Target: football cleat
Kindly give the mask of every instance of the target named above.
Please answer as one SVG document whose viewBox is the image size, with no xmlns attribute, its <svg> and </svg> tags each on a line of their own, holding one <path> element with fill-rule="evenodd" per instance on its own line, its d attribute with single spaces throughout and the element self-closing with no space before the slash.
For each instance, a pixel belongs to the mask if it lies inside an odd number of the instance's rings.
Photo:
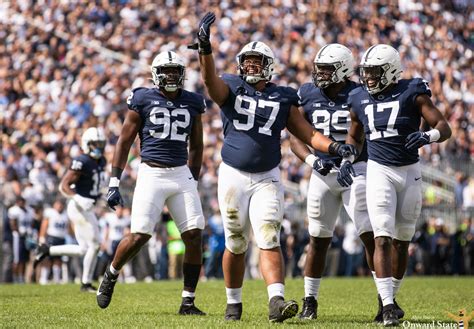
<svg viewBox="0 0 474 329">
<path fill-rule="evenodd" d="M 49 251 L 49 246 L 45 244 L 41 244 L 35 249 L 34 254 L 34 260 L 33 267 L 36 268 L 38 264 L 50 254 Z"/>
<path fill-rule="evenodd" d="M 398 326 L 399 322 L 396 310 L 394 304 L 390 304 L 383 307 L 383 325 L 387 327 L 390 326 Z"/>
<path fill-rule="evenodd" d="M 309 319 L 316 319 L 317 317 L 317 313 L 318 303 L 314 296 L 311 296 L 303 298 L 303 308 L 302 312 L 298 315 L 299 318 L 304 320 Z"/>
<path fill-rule="evenodd" d="M 197 315 L 202 316 L 206 315 L 206 313 L 198 309 L 194 304 L 194 298 L 192 297 L 183 297 L 181 305 L 178 314 L 183 315 Z"/>
<path fill-rule="evenodd" d="M 97 290 L 97 288 L 91 285 L 93 284 L 89 283 L 84 284 L 84 282 L 81 286 L 80 291 L 82 292 L 86 292 L 95 293 Z"/>
<path fill-rule="evenodd" d="M 377 314 L 374 319 L 374 322 L 383 322 L 383 306 L 381 297 L 378 294 L 378 310 Z M 395 313 L 396 312 L 398 319 L 399 319 L 403 318 L 405 314 L 403 310 L 398 304 L 394 298 Z"/>
<path fill-rule="evenodd" d="M 226 310 L 225 313 L 225 320 L 230 321 L 237 321 L 241 319 L 242 311 L 242 303 L 238 303 L 234 304 L 227 304 Z"/>
<path fill-rule="evenodd" d="M 100 308 L 107 308 L 111 301 L 113 293 L 114 287 L 117 281 L 118 275 L 113 275 L 108 268 L 105 273 L 102 281 L 97 291 L 96 295 L 97 303 Z"/>
<path fill-rule="evenodd" d="M 275 296 L 270 299 L 269 304 L 269 322 L 282 322 L 288 319 L 293 317 L 297 314 L 298 310 L 298 306 L 297 302 L 293 300 L 285 301 L 283 297 L 279 296 Z"/>
</svg>

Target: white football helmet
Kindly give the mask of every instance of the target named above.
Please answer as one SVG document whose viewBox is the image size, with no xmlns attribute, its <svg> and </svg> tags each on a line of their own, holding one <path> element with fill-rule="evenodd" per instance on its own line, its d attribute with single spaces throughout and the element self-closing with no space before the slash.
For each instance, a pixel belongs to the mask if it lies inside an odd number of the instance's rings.
<svg viewBox="0 0 474 329">
<path fill-rule="evenodd" d="M 103 154 L 105 148 L 106 140 L 104 132 L 101 128 L 91 127 L 86 130 L 82 136 L 81 143 L 81 147 L 84 153 L 90 156 L 95 159 L 99 159 Z"/>
<path fill-rule="evenodd" d="M 243 47 L 241 51 L 237 54 L 236 58 L 238 65 L 238 71 L 240 76 L 247 82 L 251 84 L 254 84 L 262 80 L 270 81 L 274 70 L 275 62 L 275 58 L 272 50 L 265 43 L 261 42 L 254 41 L 249 43 Z M 245 61 L 245 57 L 250 55 L 262 56 L 262 70 L 260 74 L 256 75 L 247 75 L 244 70 L 243 63 Z"/>
<path fill-rule="evenodd" d="M 312 76 L 314 84 L 321 88 L 325 88 L 332 84 L 341 82 L 350 77 L 354 71 L 354 59 L 351 51 L 346 47 L 340 44 L 335 43 L 326 45 L 319 50 L 314 60 Z M 330 71 L 332 74 L 328 76 Z"/>
<path fill-rule="evenodd" d="M 360 65 L 360 75 L 362 82 L 367 90 L 371 94 L 375 94 L 379 93 L 388 87 L 391 83 L 397 83 L 400 78 L 402 71 L 400 56 L 398 51 L 389 45 L 383 44 L 379 44 L 371 47 L 363 54 Z"/>
<path fill-rule="evenodd" d="M 174 52 L 170 51 L 164 51 L 166 52 L 159 53 L 154 59 L 151 66 L 152 78 L 154 84 L 159 87 L 169 92 L 173 92 L 178 89 L 183 87 L 185 78 L 185 61 Z M 179 74 L 166 74 L 161 71 L 166 67 L 175 67 L 179 69 Z"/>
</svg>

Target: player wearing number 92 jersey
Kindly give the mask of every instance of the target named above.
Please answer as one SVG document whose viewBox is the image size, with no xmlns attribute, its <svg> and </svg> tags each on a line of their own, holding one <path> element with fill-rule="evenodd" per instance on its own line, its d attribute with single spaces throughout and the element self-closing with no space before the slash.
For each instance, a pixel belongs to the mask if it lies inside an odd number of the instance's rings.
<svg viewBox="0 0 474 329">
<path fill-rule="evenodd" d="M 279 168 L 281 157 L 280 145 L 281 131 L 286 128 L 293 134 L 320 151 L 349 156 L 352 152 L 344 145 L 332 141 L 312 128 L 298 110 L 298 99 L 296 91 L 292 88 L 277 86 L 269 81 L 274 73 L 275 57 L 271 48 L 261 42 L 254 41 L 244 46 L 237 56 L 238 75 L 225 74 L 220 77 L 216 73 L 210 40 L 210 27 L 215 20 L 214 13 L 207 13 L 201 21 L 198 31 L 198 45 L 200 65 L 203 78 L 210 96 L 220 106 L 224 132 L 224 144 L 222 148 L 222 162 L 219 169 L 218 186 L 218 198 L 220 210 L 223 218 L 226 248 L 223 259 L 223 268 L 227 297 L 226 320 L 240 320 L 242 313 L 242 293 L 243 277 L 245 269 L 244 256 L 248 247 L 250 228 L 253 228 L 256 243 L 260 250 L 260 265 L 269 296 L 269 321 L 274 322 L 281 322 L 296 315 L 298 307 L 296 301 L 284 301 L 283 266 L 279 238 L 284 208 L 283 191 Z"/>
<path fill-rule="evenodd" d="M 183 315 L 206 315 L 193 304 L 202 262 L 202 230 L 204 226 L 204 218 L 197 186 L 202 160 L 203 144 L 201 116 L 206 107 L 203 96 L 183 89 L 185 77 L 185 64 L 182 58 L 172 51 L 166 51 L 157 55 L 152 62 L 151 71 L 155 88 L 135 88 L 127 100 L 129 109 L 114 154 L 112 171 L 107 199 L 108 205 L 114 210 L 117 205 L 124 205 L 119 190 L 120 177 L 125 166 L 130 148 L 138 134 L 140 139 L 141 157 L 132 203 L 130 232 L 120 242 L 110 267 L 107 271 L 97 293 L 98 306 L 105 309 L 110 303 L 118 272 L 126 263 L 151 237 L 166 205 L 181 234 L 185 247 L 185 251 L 183 268 L 184 280 L 183 298 L 179 313 Z"/>
<path fill-rule="evenodd" d="M 400 314 L 395 310 L 394 297 L 400 286 L 408 261 L 408 245 L 414 234 L 416 221 L 420 214 L 422 198 L 421 191 L 421 173 L 418 161 L 418 147 L 434 142 L 441 142 L 449 138 L 451 131 L 446 120 L 430 99 L 431 93 L 427 82 L 419 78 L 399 80 L 402 71 L 400 56 L 397 50 L 388 45 L 379 44 L 369 48 L 362 56 L 360 76 L 364 86 L 351 92 L 349 102 L 351 108 L 352 125 L 346 142 L 360 147 L 365 135 L 368 147 L 367 182 L 367 203 L 369 215 L 375 238 L 375 249 L 374 264 L 376 275 L 376 284 L 380 297 L 380 320 L 387 326 L 398 325 Z M 422 117 L 433 130 L 425 132 L 418 131 Z M 394 258 L 392 263 L 392 249 Z"/>
</svg>

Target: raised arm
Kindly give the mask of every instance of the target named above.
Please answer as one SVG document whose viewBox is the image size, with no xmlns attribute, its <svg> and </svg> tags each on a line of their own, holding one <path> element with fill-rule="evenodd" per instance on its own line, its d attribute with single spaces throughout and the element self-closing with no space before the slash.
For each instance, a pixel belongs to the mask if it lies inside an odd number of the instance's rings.
<svg viewBox="0 0 474 329">
<path fill-rule="evenodd" d="M 197 115 L 195 118 L 190 136 L 189 143 L 189 156 L 188 165 L 192 174 L 194 179 L 198 181 L 202 163 L 203 147 L 203 131 L 202 124 L 201 115 Z"/>
<path fill-rule="evenodd" d="M 227 100 L 229 93 L 229 87 L 224 82 L 216 73 L 214 61 L 212 54 L 212 47 L 210 41 L 210 28 L 215 20 L 215 13 L 208 12 L 202 19 L 199 25 L 199 30 L 197 34 L 198 38 L 199 59 L 202 76 L 210 97 L 215 102 L 220 106 Z"/>
</svg>

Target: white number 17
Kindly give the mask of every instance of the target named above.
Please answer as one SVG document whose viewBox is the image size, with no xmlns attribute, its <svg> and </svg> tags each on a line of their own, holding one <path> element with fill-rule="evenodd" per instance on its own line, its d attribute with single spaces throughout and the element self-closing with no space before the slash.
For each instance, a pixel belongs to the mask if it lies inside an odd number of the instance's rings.
<svg viewBox="0 0 474 329">
<path fill-rule="evenodd" d="M 388 109 L 392 109 L 391 110 L 385 130 L 377 130 L 375 126 L 375 120 L 374 105 L 370 104 L 365 107 L 365 113 L 368 118 L 368 123 L 370 131 L 369 138 L 371 140 L 380 139 L 378 138 L 387 137 L 398 136 L 398 130 L 394 128 L 395 124 L 399 111 L 399 103 L 400 102 L 396 101 L 389 102 L 376 104 L 376 112 L 383 112 Z"/>
</svg>

